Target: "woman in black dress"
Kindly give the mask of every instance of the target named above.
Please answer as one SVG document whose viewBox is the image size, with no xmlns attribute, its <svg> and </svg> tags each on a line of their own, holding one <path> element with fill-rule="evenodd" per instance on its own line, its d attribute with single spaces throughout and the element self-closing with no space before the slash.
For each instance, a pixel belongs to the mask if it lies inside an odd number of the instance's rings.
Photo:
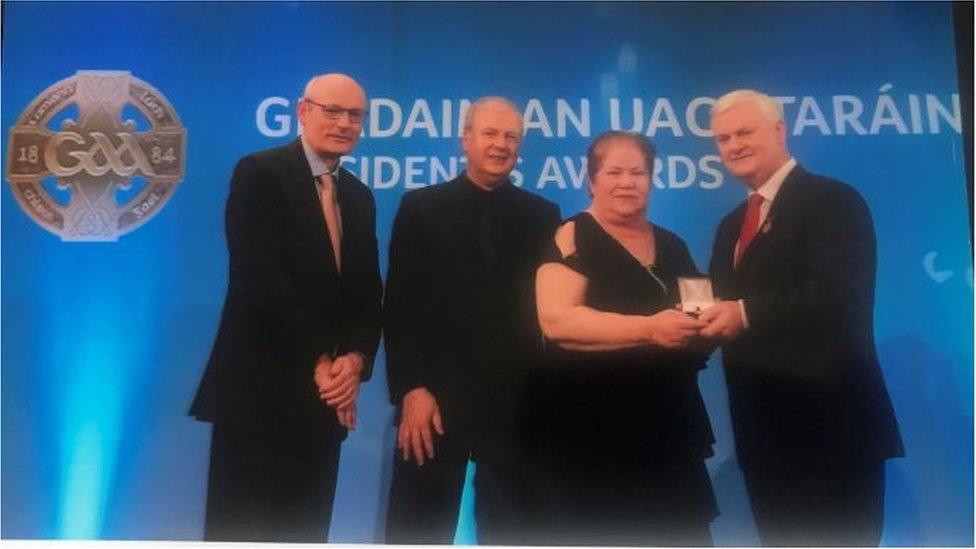
<svg viewBox="0 0 976 549">
<path fill-rule="evenodd" d="M 547 543 L 581 545 L 712 545 L 708 524 L 718 515 L 705 460 L 714 441 L 696 379 L 708 356 L 696 334 L 706 324 L 678 310 L 677 277 L 700 276 L 682 239 L 646 219 L 655 149 L 639 134 L 611 131 L 598 137 L 587 152 L 592 206 L 561 225 L 545 263 L 538 270 L 536 290 L 540 323 L 546 339 L 548 357 L 531 393 L 533 423 L 532 444 L 539 463 L 540 515 Z"/>
</svg>

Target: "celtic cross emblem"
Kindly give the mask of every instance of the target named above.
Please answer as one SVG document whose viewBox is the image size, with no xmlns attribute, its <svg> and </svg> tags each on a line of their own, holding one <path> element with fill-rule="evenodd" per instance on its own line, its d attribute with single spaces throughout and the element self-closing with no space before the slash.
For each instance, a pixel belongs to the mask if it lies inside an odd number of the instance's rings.
<svg viewBox="0 0 976 549">
<path fill-rule="evenodd" d="M 164 206 L 183 177 L 185 170 L 186 131 L 172 106 L 156 89 L 127 72 L 115 71 L 78 71 L 75 75 L 52 85 L 35 99 L 20 116 L 9 140 L 7 176 L 20 206 L 35 222 L 67 241 L 112 241 L 142 225 Z M 149 122 L 150 128 L 138 132 L 136 120 L 123 120 L 123 109 L 132 104 Z M 48 129 L 47 124 L 62 111 L 72 105 L 77 106 L 78 119 L 63 119 L 60 129 Z M 56 177 L 56 189 L 70 193 L 66 203 L 57 200 L 41 182 Z M 135 177 L 143 178 L 145 183 L 135 196 L 120 202 L 120 191 L 130 191 Z"/>
</svg>

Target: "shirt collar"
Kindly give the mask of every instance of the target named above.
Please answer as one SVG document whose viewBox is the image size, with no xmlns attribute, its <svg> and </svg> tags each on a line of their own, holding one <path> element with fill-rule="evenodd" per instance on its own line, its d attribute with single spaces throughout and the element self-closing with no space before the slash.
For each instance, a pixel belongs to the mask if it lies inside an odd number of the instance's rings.
<svg viewBox="0 0 976 549">
<path fill-rule="evenodd" d="M 788 161 L 783 164 L 768 180 L 755 191 L 750 190 L 748 194 L 750 197 L 755 194 L 761 195 L 765 201 L 773 202 L 778 192 L 790 171 L 798 164 L 792 156 Z"/>
<path fill-rule="evenodd" d="M 307 145 L 304 135 L 301 139 L 302 146 L 313 177 L 317 178 L 322 175 L 328 173 L 333 176 L 334 181 L 338 179 L 339 163 L 337 162 L 334 169 L 330 170 L 328 166 L 324 160 Z"/>
<path fill-rule="evenodd" d="M 482 196 L 487 197 L 488 195 L 497 196 L 505 196 L 511 193 L 515 186 L 511 182 L 510 178 L 506 178 L 498 186 L 491 190 L 484 189 L 473 182 L 468 176 L 466 171 L 461 173 L 461 178 L 464 185 L 465 193 L 471 196 Z"/>
</svg>

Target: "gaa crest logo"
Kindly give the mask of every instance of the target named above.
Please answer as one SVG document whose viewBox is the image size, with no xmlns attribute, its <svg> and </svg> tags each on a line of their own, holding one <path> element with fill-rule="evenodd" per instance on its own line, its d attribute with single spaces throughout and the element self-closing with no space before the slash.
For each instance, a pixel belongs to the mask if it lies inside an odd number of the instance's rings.
<svg viewBox="0 0 976 549">
<path fill-rule="evenodd" d="M 79 71 L 75 75 L 50 86 L 29 105 L 12 128 L 8 151 L 7 176 L 20 207 L 36 222 L 65 241 L 112 241 L 142 225 L 158 212 L 170 198 L 185 172 L 186 130 L 171 105 L 156 89 L 127 72 L 115 71 Z"/>
</svg>

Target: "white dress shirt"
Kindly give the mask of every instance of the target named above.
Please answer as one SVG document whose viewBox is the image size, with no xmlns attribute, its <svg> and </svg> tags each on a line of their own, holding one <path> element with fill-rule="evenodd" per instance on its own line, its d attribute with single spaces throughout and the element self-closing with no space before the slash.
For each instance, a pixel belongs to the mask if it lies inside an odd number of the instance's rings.
<svg viewBox="0 0 976 549">
<path fill-rule="evenodd" d="M 763 201 L 760 206 L 760 215 L 757 230 L 762 227 L 765 222 L 774 200 L 787 176 L 797 164 L 796 160 L 791 157 L 765 182 L 756 190 L 750 190 L 748 194 L 749 199 L 756 194 L 763 196 Z M 744 304 L 744 300 L 739 299 L 738 302 L 745 329 L 749 327 L 749 323 Z M 737 241 L 734 253 L 738 254 L 739 243 Z"/>
</svg>

